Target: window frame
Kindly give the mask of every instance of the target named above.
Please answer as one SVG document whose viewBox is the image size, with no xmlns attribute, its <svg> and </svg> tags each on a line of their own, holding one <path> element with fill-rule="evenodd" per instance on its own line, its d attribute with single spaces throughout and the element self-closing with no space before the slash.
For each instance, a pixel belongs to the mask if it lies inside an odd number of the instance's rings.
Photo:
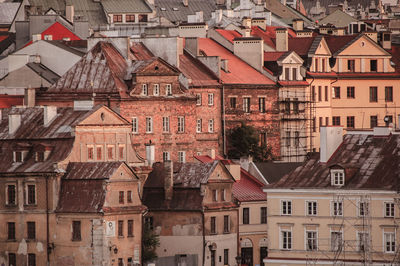
<svg viewBox="0 0 400 266">
<path fill-rule="evenodd" d="M 155 96 L 159 96 L 160 94 L 160 86 L 157 82 L 156 84 L 153 84 L 153 95 Z"/>
<path fill-rule="evenodd" d="M 208 122 L 208 133 L 214 133 L 214 119 L 209 119 Z"/>
<path fill-rule="evenodd" d="M 11 207 L 17 206 L 18 204 L 18 188 L 17 183 L 12 183 L 10 182 L 5 184 L 5 205 Z M 10 202 L 10 192 L 9 188 L 12 186 L 14 187 L 13 196 L 13 202 Z"/>
<path fill-rule="evenodd" d="M 373 128 L 378 126 L 378 116 L 376 115 L 374 116 L 370 116 L 370 128 L 374 129 Z"/>
<path fill-rule="evenodd" d="M 118 203 L 120 204 L 124 204 L 125 202 L 125 198 L 124 191 L 119 191 Z"/>
<path fill-rule="evenodd" d="M 339 86 L 334 86 L 333 88 L 333 92 L 332 99 L 340 99 L 341 97 L 341 87 Z"/>
<path fill-rule="evenodd" d="M 287 216 L 291 216 L 293 213 L 293 207 L 292 200 L 281 200 L 281 205 L 280 203 L 281 211 L 281 215 Z M 287 204 L 284 204 L 285 203 Z"/>
<path fill-rule="evenodd" d="M 346 124 L 347 128 L 355 128 L 355 117 L 353 116 L 347 116 L 346 120 Z"/>
<path fill-rule="evenodd" d="M 201 106 L 202 104 L 202 97 L 201 93 L 197 93 L 196 96 L 196 104 L 197 106 Z"/>
<path fill-rule="evenodd" d="M 16 229 L 15 222 L 7 222 L 7 241 L 16 241 Z"/>
<path fill-rule="evenodd" d="M 306 206 L 306 216 L 317 216 L 318 214 L 318 205 L 317 201 L 313 200 L 308 200 L 305 202 Z M 311 206 L 311 210 L 310 208 Z"/>
<path fill-rule="evenodd" d="M 165 94 L 166 96 L 170 96 L 174 95 L 172 93 L 172 84 L 166 84 L 165 89 L 166 89 Z"/>
<path fill-rule="evenodd" d="M 124 221 L 122 220 L 118 220 L 117 230 L 117 234 L 118 238 L 123 238 L 124 236 L 124 231 L 123 229 L 124 225 Z"/>
<path fill-rule="evenodd" d="M 216 216 L 211 216 L 210 219 L 210 234 L 217 234 L 216 220 Z"/>
<path fill-rule="evenodd" d="M 132 117 L 132 133 L 136 133 L 135 134 L 139 132 L 138 123 L 138 118 L 136 117 Z"/>
<path fill-rule="evenodd" d="M 127 237 L 134 237 L 134 221 L 133 219 L 129 219 L 127 222 Z"/>
<path fill-rule="evenodd" d="M 223 229 L 224 228 L 223 232 L 224 234 L 229 233 L 230 233 L 231 230 L 230 225 L 230 216 L 228 215 L 224 215 L 224 225 Z"/>
<path fill-rule="evenodd" d="M 34 253 L 28 253 L 27 256 L 27 266 L 36 266 L 36 254 Z"/>
<path fill-rule="evenodd" d="M 145 123 L 146 128 L 146 132 L 147 134 L 149 133 L 153 133 L 153 121 L 152 117 L 146 117 L 146 125 Z"/>
<path fill-rule="evenodd" d="M 353 86 L 347 86 L 347 99 L 355 99 L 355 87 Z"/>
<path fill-rule="evenodd" d="M 82 239 L 82 237 L 81 232 L 82 234 L 81 227 L 81 221 L 74 220 L 73 222 L 72 220 L 72 241 L 81 241 Z"/>
<path fill-rule="evenodd" d="M 185 163 L 186 161 L 186 152 L 184 151 L 178 151 L 178 162 L 181 163 Z"/>
<path fill-rule="evenodd" d="M 166 161 L 170 161 L 170 152 L 168 151 L 163 151 L 163 161 L 165 162 Z"/>
<path fill-rule="evenodd" d="M 33 221 L 27 221 L 26 224 L 27 231 L 25 232 L 27 232 L 26 237 L 27 235 L 26 239 L 32 241 L 36 239 L 36 223 Z"/>
<path fill-rule="evenodd" d="M 229 97 L 229 108 L 232 109 L 236 109 L 237 107 L 237 97 Z"/>
<path fill-rule="evenodd" d="M 370 86 L 369 89 L 369 101 L 370 103 L 374 102 L 377 103 L 378 101 L 378 87 L 376 86 Z"/>
<path fill-rule="evenodd" d="M 260 113 L 264 113 L 266 112 L 265 103 L 265 97 L 258 97 L 259 107 L 259 111 Z"/>
<path fill-rule="evenodd" d="M 340 187 L 345 185 L 345 174 L 344 169 L 332 169 L 330 170 L 331 180 L 331 185 L 334 186 Z"/>
<path fill-rule="evenodd" d="M 201 133 L 202 131 L 202 119 L 200 118 L 196 120 L 196 133 Z"/>
<path fill-rule="evenodd" d="M 251 98 L 249 97 L 243 97 L 243 111 L 246 113 L 250 113 L 251 109 L 250 110 L 251 102 Z"/>
<path fill-rule="evenodd" d="M 32 183 L 26 183 L 25 186 L 25 205 L 36 205 L 37 203 L 37 193 L 36 184 Z M 32 197 L 30 187 L 33 187 L 34 198 L 34 202 L 32 202 Z"/>
<path fill-rule="evenodd" d="M 185 117 L 183 116 L 178 116 L 178 127 L 177 125 L 178 129 L 178 133 L 184 133 L 185 131 Z"/>
<path fill-rule="evenodd" d="M 308 251 L 317 251 L 318 249 L 318 231 L 316 230 L 305 229 L 305 250 Z M 309 238 L 309 237 L 308 233 L 315 234 L 313 237 Z M 312 247 L 310 248 L 309 244 L 309 240 L 311 240 Z"/>
<path fill-rule="evenodd" d="M 250 224 L 250 208 L 246 207 L 245 206 L 242 210 L 242 224 Z"/>
<path fill-rule="evenodd" d="M 337 251 L 343 246 L 343 232 L 340 230 L 331 230 L 330 235 L 330 251 L 336 252 Z M 340 242 L 336 241 L 337 237 L 335 238 L 335 242 L 333 242 L 333 237 L 332 237 L 335 233 L 336 235 L 341 237 L 339 237 L 339 241 Z M 337 246 L 335 245 L 338 244 Z"/>
<path fill-rule="evenodd" d="M 260 207 L 260 224 L 267 224 L 268 218 L 267 218 L 268 216 L 267 207 Z"/>
<path fill-rule="evenodd" d="M 280 249 L 283 250 L 292 250 L 293 242 L 292 228 L 288 229 L 284 229 L 280 228 Z"/>
<path fill-rule="evenodd" d="M 384 217 L 387 218 L 394 218 L 395 214 L 395 204 L 394 202 L 390 202 L 386 201 L 385 203 L 384 201 L 384 209 L 383 207 Z M 389 208 L 389 213 L 388 210 L 388 205 L 390 205 Z"/>
<path fill-rule="evenodd" d="M 170 117 L 166 116 L 162 117 L 162 127 L 163 133 L 169 133 L 170 131 Z"/>
<path fill-rule="evenodd" d="M 331 201 L 331 216 L 335 217 L 338 216 L 343 216 L 343 211 L 344 213 L 343 206 L 343 201 Z"/>
<path fill-rule="evenodd" d="M 393 86 L 385 86 L 385 102 L 393 102 Z"/>
<path fill-rule="evenodd" d="M 396 244 L 396 232 L 383 232 L 383 249 L 384 253 L 395 253 L 397 249 Z M 390 238 L 388 239 L 387 235 L 390 235 Z M 388 249 L 389 247 L 389 251 Z"/>
<path fill-rule="evenodd" d="M 142 90 L 141 95 L 144 96 L 148 96 L 148 86 L 145 82 L 143 85 L 142 83 Z"/>
<path fill-rule="evenodd" d="M 214 104 L 214 94 L 212 93 L 208 93 L 208 106 L 213 106 Z"/>
</svg>

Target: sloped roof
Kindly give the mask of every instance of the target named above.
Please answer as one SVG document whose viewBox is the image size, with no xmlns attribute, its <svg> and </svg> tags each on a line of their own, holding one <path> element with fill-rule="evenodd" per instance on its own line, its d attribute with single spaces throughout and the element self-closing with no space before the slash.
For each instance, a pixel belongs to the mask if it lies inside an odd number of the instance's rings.
<svg viewBox="0 0 400 266">
<path fill-rule="evenodd" d="M 150 211 L 164 210 L 177 211 L 202 211 L 203 207 L 202 205 L 203 197 L 198 189 L 188 188 L 173 188 L 172 200 L 165 200 L 165 193 L 163 188 L 146 188 L 145 186 L 143 193 L 142 201 L 145 206 L 147 206 Z"/>
<path fill-rule="evenodd" d="M 68 173 L 62 178 L 69 180 L 78 180 L 99 179 L 97 180 L 109 179 L 120 166 L 125 163 L 121 162 L 73 162 L 69 163 L 66 172 Z"/>
<path fill-rule="evenodd" d="M 101 3 L 106 13 L 150 13 L 153 11 L 152 10 L 148 4 L 143 0 L 102 0 Z"/>
<path fill-rule="evenodd" d="M 155 4 L 157 11 L 157 15 L 165 18 L 172 22 L 187 22 L 188 18 L 187 19 L 188 15 L 195 15 L 196 12 L 203 12 L 204 21 L 208 21 L 211 17 L 211 13 L 217 9 L 214 0 L 188 0 L 188 6 L 184 6 L 181 0 L 155 0 Z"/>
<path fill-rule="evenodd" d="M 39 63 L 27 63 L 27 66 L 35 72 L 40 76 L 50 83 L 53 84 L 61 77 L 43 65 Z"/>
<path fill-rule="evenodd" d="M 359 21 L 341 10 L 338 9 L 334 11 L 334 12 L 323 18 L 319 21 L 319 25 L 331 24 L 335 26 L 336 27 L 346 27 L 352 22 L 354 22 Z"/>
<path fill-rule="evenodd" d="M 65 92 L 82 93 L 92 93 L 90 92 L 101 93 L 114 94 L 118 95 L 126 93 L 128 88 L 124 81 L 125 74 L 127 69 L 127 63 L 125 59 L 111 43 L 100 41 L 53 85 L 49 88 L 47 92 L 52 93 L 61 93 Z"/>
<path fill-rule="evenodd" d="M 302 165 L 302 163 L 284 163 L 264 162 L 256 162 L 255 164 L 256 166 L 265 178 L 269 184 L 271 184 L 281 179 L 282 177 L 298 167 Z"/>
<path fill-rule="evenodd" d="M 234 30 L 218 29 L 216 29 L 217 32 L 230 42 L 233 43 L 233 41 L 235 38 L 242 37 L 242 35 L 238 32 Z"/>
<path fill-rule="evenodd" d="M 288 50 L 290 51 L 294 51 L 300 56 L 304 58 L 305 57 L 307 57 L 315 38 L 316 37 L 307 37 L 303 38 L 292 38 L 288 39 Z"/>
<path fill-rule="evenodd" d="M 400 144 L 400 135 L 381 136 L 377 137 L 372 135 L 354 134 L 346 134 L 341 144 L 326 164 L 319 161 L 319 154 L 315 154 L 311 159 L 307 160 L 304 164 L 288 174 L 278 181 L 270 186 L 270 188 L 314 188 L 327 189 L 338 188 L 331 186 L 330 167 L 338 165 L 344 168 L 345 172 L 345 185 L 340 189 L 400 190 L 399 158 Z"/>
<path fill-rule="evenodd" d="M 371 1 L 369 0 L 350 0 L 352 1 L 348 1 L 348 5 L 354 7 L 355 9 L 358 5 L 359 4 L 364 8 L 370 5 Z M 321 7 L 325 7 L 327 11 L 328 10 L 328 6 L 331 5 L 336 5 L 343 4 L 343 0 L 319 0 L 320 2 Z M 307 12 L 309 12 L 313 6 L 314 7 L 316 5 L 316 1 L 314 0 L 302 0 L 302 1 Z"/>
<path fill-rule="evenodd" d="M 11 25 L 21 4 L 20 2 L 2 2 L 4 3 L 0 3 L 0 25 Z"/>
<path fill-rule="evenodd" d="M 155 56 L 154 55 L 142 42 L 135 42 L 131 44 L 130 50 L 136 60 L 146 60 L 150 59 Z"/>
<path fill-rule="evenodd" d="M 301 19 L 305 21 L 305 23 L 310 23 L 311 21 L 306 17 L 299 12 L 288 6 L 282 4 L 281 1 L 277 0 L 266 0 L 265 7 L 275 15 L 283 19 L 286 23 L 290 22 L 294 19 Z"/>
<path fill-rule="evenodd" d="M 233 185 L 232 192 L 234 197 L 238 200 L 242 202 L 249 201 L 262 201 L 267 199 L 266 197 L 266 193 L 262 192 L 262 187 L 265 185 L 259 181 L 249 173 L 242 168 L 241 167 L 241 171 L 240 180 L 235 182 Z"/>
<path fill-rule="evenodd" d="M 325 39 L 330 50 L 332 54 L 333 55 L 344 48 L 346 45 L 346 47 L 351 44 L 354 39 L 361 36 L 362 35 L 350 35 L 336 36 L 330 35 L 328 36 L 324 36 Z"/>
</svg>

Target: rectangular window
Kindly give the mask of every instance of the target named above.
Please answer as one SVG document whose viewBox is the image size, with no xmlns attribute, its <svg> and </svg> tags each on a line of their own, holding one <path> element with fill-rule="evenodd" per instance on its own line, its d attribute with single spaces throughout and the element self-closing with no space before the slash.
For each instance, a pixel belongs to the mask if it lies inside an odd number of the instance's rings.
<svg viewBox="0 0 400 266">
<path fill-rule="evenodd" d="M 293 112 L 296 114 L 300 113 L 299 112 L 299 103 L 298 98 L 293 98 Z"/>
<path fill-rule="evenodd" d="M 371 87 L 369 88 L 370 94 L 370 102 L 378 102 L 378 98 L 377 93 L 378 95 L 377 88 L 378 87 Z"/>
<path fill-rule="evenodd" d="M 87 149 L 87 159 L 90 160 L 94 160 L 94 150 L 93 146 L 88 146 Z"/>
<path fill-rule="evenodd" d="M 322 87 L 320 86 L 318 86 L 318 101 L 321 102 L 322 100 Z"/>
<path fill-rule="evenodd" d="M 138 119 L 137 117 L 133 117 L 132 120 L 132 132 L 134 133 L 138 133 Z"/>
<path fill-rule="evenodd" d="M 152 117 L 146 117 L 146 133 L 152 133 L 153 131 L 153 122 Z"/>
<path fill-rule="evenodd" d="M 107 159 L 109 160 L 113 160 L 114 158 L 114 146 L 107 146 Z"/>
<path fill-rule="evenodd" d="M 282 230 L 281 233 L 281 241 L 282 245 L 281 248 L 285 250 L 291 250 L 292 248 L 292 232 L 287 230 Z"/>
<path fill-rule="evenodd" d="M 297 80 L 297 68 L 292 68 L 292 80 Z"/>
<path fill-rule="evenodd" d="M 72 241 L 81 241 L 81 221 L 73 221 L 72 224 Z"/>
<path fill-rule="evenodd" d="M 168 133 L 170 130 L 170 122 L 169 117 L 163 117 L 163 131 L 164 133 Z"/>
<path fill-rule="evenodd" d="M 126 22 L 135 22 L 135 15 L 126 15 Z"/>
<path fill-rule="evenodd" d="M 264 113 L 265 113 L 265 99 L 264 97 L 260 97 L 259 100 L 259 112 Z"/>
<path fill-rule="evenodd" d="M 343 242 L 342 232 L 333 231 L 335 232 L 331 232 L 331 250 L 333 251 L 337 251 L 341 250 Z"/>
<path fill-rule="evenodd" d="M 347 87 L 347 98 L 349 98 L 354 99 L 355 97 L 355 87 Z"/>
<path fill-rule="evenodd" d="M 313 101 L 314 103 L 315 99 L 315 86 L 312 86 L 311 89 L 311 101 Z"/>
<path fill-rule="evenodd" d="M 229 249 L 224 249 L 224 265 L 229 265 Z"/>
<path fill-rule="evenodd" d="M 27 222 L 27 239 L 34 240 L 36 237 L 36 233 L 35 222 Z"/>
<path fill-rule="evenodd" d="M 307 215 L 309 216 L 313 216 L 317 215 L 317 202 L 315 201 L 308 201 L 306 202 L 307 206 Z"/>
<path fill-rule="evenodd" d="M 36 186 L 34 185 L 27 185 L 27 203 L 28 205 L 32 205 L 36 204 Z"/>
<path fill-rule="evenodd" d="M 282 201 L 281 202 L 281 214 L 284 215 L 292 215 L 292 201 L 288 200 L 284 200 Z"/>
<path fill-rule="evenodd" d="M 332 119 L 332 125 L 333 125 L 336 126 L 334 125 L 339 126 L 341 124 L 340 117 L 341 116 L 333 116 Z"/>
<path fill-rule="evenodd" d="M 196 94 L 196 105 L 200 105 L 199 106 L 203 103 L 202 102 L 201 94 Z"/>
<path fill-rule="evenodd" d="M 127 201 L 128 203 L 132 203 L 132 191 L 128 190 L 130 191 L 127 191 Z"/>
<path fill-rule="evenodd" d="M 359 202 L 358 207 L 358 215 L 361 217 L 365 216 L 369 214 L 369 206 L 368 202 Z"/>
<path fill-rule="evenodd" d="M 196 131 L 197 133 L 201 133 L 202 131 L 202 119 L 197 119 L 196 126 Z"/>
<path fill-rule="evenodd" d="M 170 153 L 168 151 L 164 151 L 163 154 L 163 161 L 165 162 L 166 161 L 170 161 Z"/>
<path fill-rule="evenodd" d="M 315 58 L 315 72 L 319 72 L 319 58 Z"/>
<path fill-rule="evenodd" d="M 212 119 L 210 119 L 208 123 L 208 131 L 209 133 L 213 133 L 214 131 L 214 120 Z"/>
<path fill-rule="evenodd" d="M 145 217 L 144 220 L 144 224 L 147 229 L 152 230 L 153 230 L 153 217 L 149 216 L 151 217 Z"/>
<path fill-rule="evenodd" d="M 116 22 L 122 22 L 122 15 L 113 15 L 113 20 L 114 24 Z"/>
<path fill-rule="evenodd" d="M 7 223 L 8 233 L 8 238 L 6 239 L 10 240 L 14 240 L 16 239 L 15 224 L 14 222 L 9 222 Z"/>
<path fill-rule="evenodd" d="M 225 189 L 222 189 L 221 192 L 221 201 L 225 201 L 226 199 L 226 193 Z"/>
<path fill-rule="evenodd" d="M 102 146 L 96 146 L 96 159 L 99 161 L 103 160 L 102 159 Z"/>
<path fill-rule="evenodd" d="M 143 96 L 147 96 L 148 94 L 148 89 L 147 84 L 142 84 L 142 94 Z"/>
<path fill-rule="evenodd" d="M 300 145 L 300 133 L 299 131 L 295 131 L 294 134 L 294 145 L 295 147 L 299 147 Z"/>
<path fill-rule="evenodd" d="M 262 131 L 259 135 L 260 142 L 260 146 L 262 147 L 266 147 L 267 145 L 267 133 L 263 132 Z"/>
<path fill-rule="evenodd" d="M 306 242 L 307 246 L 306 247 L 307 251 L 312 251 L 317 250 L 317 232 L 315 231 L 306 231 Z"/>
<path fill-rule="evenodd" d="M 261 207 L 261 219 L 260 223 L 262 224 L 266 224 L 267 222 L 267 207 Z"/>
<path fill-rule="evenodd" d="M 290 131 L 286 131 L 286 139 L 285 140 L 287 148 L 288 147 L 290 147 L 291 143 L 291 132 Z"/>
<path fill-rule="evenodd" d="M 172 85 L 170 84 L 166 84 L 166 95 L 168 96 L 172 96 Z"/>
<path fill-rule="evenodd" d="M 243 224 L 249 224 L 249 208 L 243 208 Z"/>
<path fill-rule="evenodd" d="M 364 232 L 357 232 L 358 251 L 366 251 L 366 248 L 369 241 L 369 237 L 368 233 Z"/>
<path fill-rule="evenodd" d="M 377 60 L 372 59 L 371 61 L 370 59 L 370 71 L 372 72 L 376 72 L 377 70 Z"/>
<path fill-rule="evenodd" d="M 355 70 L 355 60 L 349 59 L 348 58 L 347 65 L 347 70 L 350 72 L 354 72 Z"/>
<path fill-rule="evenodd" d="M 123 259 L 124 258 L 118 258 L 118 266 L 124 266 Z"/>
<path fill-rule="evenodd" d="M 123 237 L 123 222 L 124 221 L 120 220 L 118 222 L 118 237 Z"/>
<path fill-rule="evenodd" d="M 394 232 L 390 232 L 388 233 L 384 233 L 384 249 L 386 253 L 394 253 L 396 250 L 395 234 Z"/>
<path fill-rule="evenodd" d="M 326 63 L 326 59 L 324 58 L 322 58 L 322 72 L 327 72 L 325 71 Z"/>
<path fill-rule="evenodd" d="M 119 160 L 123 160 L 124 158 L 124 146 L 122 145 L 121 144 L 118 148 L 119 152 L 118 150 L 119 156 Z"/>
<path fill-rule="evenodd" d="M 373 128 L 378 126 L 378 120 L 377 116 L 370 116 L 370 128 Z"/>
<path fill-rule="evenodd" d="M 333 87 L 333 98 L 336 99 L 340 99 L 340 87 Z"/>
<path fill-rule="evenodd" d="M 229 215 L 224 215 L 224 233 L 229 233 L 230 231 L 230 226 L 229 221 L 230 223 Z"/>
<path fill-rule="evenodd" d="M 333 202 L 332 203 L 332 215 L 335 216 L 342 216 L 343 214 L 343 202 L 335 201 Z"/>
<path fill-rule="evenodd" d="M 329 126 L 329 117 L 325 117 L 325 125 L 328 126 Z"/>
<path fill-rule="evenodd" d="M 316 132 L 316 120 L 315 116 L 312 120 L 312 131 L 315 132 Z"/>
<path fill-rule="evenodd" d="M 155 96 L 159 96 L 160 93 L 159 84 L 154 84 L 153 87 L 153 95 Z"/>
<path fill-rule="evenodd" d="M 212 200 L 215 202 L 219 201 L 218 200 L 218 191 L 215 189 L 213 189 L 212 192 Z"/>
<path fill-rule="evenodd" d="M 148 21 L 148 17 L 147 14 L 141 14 L 138 16 L 139 22 L 147 22 Z"/>
<path fill-rule="evenodd" d="M 133 220 L 128 220 L 127 227 L 128 225 L 127 232 L 127 236 L 129 237 L 133 237 L 133 232 L 134 224 Z"/>
<path fill-rule="evenodd" d="M 290 68 L 285 68 L 285 80 L 290 80 Z"/>
<path fill-rule="evenodd" d="M 290 98 L 286 98 L 284 102 L 284 105 L 285 113 L 289 114 L 290 113 L 290 109 L 291 105 L 290 102 Z"/>
<path fill-rule="evenodd" d="M 208 105 L 210 106 L 214 105 L 214 94 L 213 93 L 209 93 L 208 96 Z"/>
<path fill-rule="evenodd" d="M 328 101 L 328 86 L 326 86 L 324 87 L 325 95 L 325 101 Z"/>
<path fill-rule="evenodd" d="M 7 196 L 7 200 L 6 204 L 9 205 L 16 205 L 16 185 L 12 184 L 13 185 L 7 185 L 7 190 L 6 192 Z"/>
<path fill-rule="evenodd" d="M 347 128 L 354 128 L 355 126 L 355 117 L 353 116 L 347 116 Z"/>
<path fill-rule="evenodd" d="M 331 170 L 331 185 L 334 186 L 343 186 L 344 184 L 344 171 L 342 170 Z"/>
<path fill-rule="evenodd" d="M 388 86 L 386 87 L 385 88 L 385 101 L 388 102 L 393 102 L 393 87 L 389 86 Z"/>
<path fill-rule="evenodd" d="M 323 125 L 323 117 L 319 117 L 319 127 L 322 127 Z"/>
<path fill-rule="evenodd" d="M 217 233 L 216 228 L 216 217 L 211 217 L 210 222 L 210 228 L 211 234 L 215 234 Z"/>
<path fill-rule="evenodd" d="M 11 266 L 16 266 L 16 254 L 14 253 L 8 253 L 8 265 Z"/>
<path fill-rule="evenodd" d="M 249 113 L 250 111 L 250 97 L 244 97 L 243 100 L 243 110 L 245 113 Z"/>
<path fill-rule="evenodd" d="M 36 152 L 36 162 L 44 162 L 44 153 L 43 151 L 40 151 Z"/>
<path fill-rule="evenodd" d="M 231 97 L 229 98 L 230 104 L 230 108 L 235 109 L 236 109 L 236 103 L 237 105 L 236 100 L 237 100 L 236 97 Z"/>
<path fill-rule="evenodd" d="M 15 151 L 14 154 L 14 161 L 17 162 L 23 162 L 22 152 L 20 151 Z"/>
<path fill-rule="evenodd" d="M 183 117 L 178 117 L 178 133 L 183 133 L 185 130 L 185 118 Z"/>
<path fill-rule="evenodd" d="M 395 213 L 394 204 L 393 202 L 385 202 L 385 217 L 394 217 L 394 211 Z"/>
<path fill-rule="evenodd" d="M 185 161 L 185 151 L 178 151 L 178 162 L 181 163 L 185 163 L 186 159 Z"/>
<path fill-rule="evenodd" d="M 119 191 L 119 202 L 120 204 L 124 204 L 124 191 Z"/>
<path fill-rule="evenodd" d="M 36 255 L 33 253 L 29 253 L 28 256 L 28 265 L 26 266 L 36 266 Z"/>
</svg>

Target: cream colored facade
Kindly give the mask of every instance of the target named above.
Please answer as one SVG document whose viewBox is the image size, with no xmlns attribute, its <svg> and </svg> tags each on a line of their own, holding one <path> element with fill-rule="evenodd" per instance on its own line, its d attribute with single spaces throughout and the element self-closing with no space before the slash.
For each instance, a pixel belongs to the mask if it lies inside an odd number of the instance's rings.
<svg viewBox="0 0 400 266">
<path fill-rule="evenodd" d="M 400 236 L 398 226 L 400 219 L 399 205 L 394 200 L 400 196 L 394 191 L 322 189 L 264 189 L 267 193 L 268 211 L 268 242 L 269 251 L 268 258 L 263 261 L 268 265 L 331 265 L 345 262 L 346 265 L 370 265 L 385 265 L 391 264 L 398 249 L 398 240 Z M 342 215 L 335 215 L 335 202 L 343 202 Z M 362 215 L 361 203 L 369 204 L 369 211 Z M 315 211 L 308 209 L 311 202 L 315 203 Z M 393 208 L 393 212 L 387 212 L 388 203 Z M 286 208 L 290 202 L 290 211 Z"/>
</svg>

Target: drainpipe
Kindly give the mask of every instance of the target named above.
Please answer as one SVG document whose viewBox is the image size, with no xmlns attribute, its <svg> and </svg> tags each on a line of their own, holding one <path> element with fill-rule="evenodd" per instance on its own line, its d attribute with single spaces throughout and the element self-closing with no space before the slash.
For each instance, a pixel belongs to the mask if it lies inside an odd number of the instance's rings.
<svg viewBox="0 0 400 266">
<path fill-rule="evenodd" d="M 311 96 L 310 99 L 310 109 L 309 107 L 310 116 L 312 127 L 310 127 L 310 153 L 313 149 L 313 128 L 315 127 L 314 122 L 312 115 L 312 105 L 316 103 L 312 103 L 316 100 L 314 98 L 315 96 L 315 92 L 314 93 L 312 92 L 311 88 L 314 81 L 315 80 L 313 76 L 312 79 L 312 80 L 309 86 L 310 90 L 310 94 L 312 93 L 314 94 L 314 95 L 309 95 Z"/>
<path fill-rule="evenodd" d="M 202 217 L 202 235 L 203 239 L 202 256 L 202 265 L 204 266 L 205 264 L 205 249 L 206 245 L 205 236 L 205 225 L 204 210 L 201 211 Z"/>
<path fill-rule="evenodd" d="M 48 186 L 48 175 L 45 175 L 46 185 L 46 238 L 47 256 L 47 265 L 50 265 L 50 251 L 51 249 L 49 241 L 49 210 L 48 193 L 49 193 Z"/>
<path fill-rule="evenodd" d="M 236 225 L 237 229 L 237 255 L 238 257 L 241 256 L 240 249 L 240 242 L 239 227 L 239 212 L 240 204 L 238 201 L 237 216 L 237 227 Z"/>
<path fill-rule="evenodd" d="M 224 106 L 225 98 L 225 94 L 224 90 L 225 86 L 223 84 L 222 86 L 222 95 L 221 99 L 222 109 L 222 116 L 223 132 L 222 131 L 223 137 L 223 154 L 226 159 L 226 129 L 225 112 L 225 104 Z"/>
</svg>

